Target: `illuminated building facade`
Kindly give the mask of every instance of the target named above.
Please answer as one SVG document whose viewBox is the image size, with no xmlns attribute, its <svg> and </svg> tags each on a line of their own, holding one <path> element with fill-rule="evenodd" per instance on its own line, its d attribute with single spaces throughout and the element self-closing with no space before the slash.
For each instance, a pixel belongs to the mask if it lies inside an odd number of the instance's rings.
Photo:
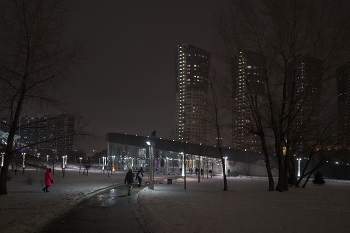
<svg viewBox="0 0 350 233">
<path fill-rule="evenodd" d="M 250 132 L 250 119 L 251 112 L 249 106 L 247 93 L 257 94 L 258 101 L 262 101 L 262 95 L 264 92 L 264 75 L 266 64 L 266 57 L 258 53 L 248 50 L 244 50 L 232 59 L 231 67 L 232 77 L 232 97 L 233 101 L 232 118 L 232 148 L 240 150 L 254 152 L 260 152 L 260 139 L 255 135 Z"/>
<path fill-rule="evenodd" d="M 205 144 L 206 140 L 206 130 L 207 106 L 206 106 L 210 56 L 209 52 L 184 43 L 182 43 L 177 46 L 177 50 L 175 54 L 175 79 L 176 113 L 175 136 L 177 140 L 198 144 Z"/>
</svg>

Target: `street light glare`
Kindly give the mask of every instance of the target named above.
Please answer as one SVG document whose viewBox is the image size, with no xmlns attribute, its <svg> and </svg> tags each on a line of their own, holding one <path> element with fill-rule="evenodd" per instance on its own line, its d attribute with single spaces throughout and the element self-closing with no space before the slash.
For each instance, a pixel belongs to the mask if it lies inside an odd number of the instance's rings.
<svg viewBox="0 0 350 233">
<path fill-rule="evenodd" d="M 149 147 L 151 144 L 148 140 L 146 143 Z"/>
</svg>

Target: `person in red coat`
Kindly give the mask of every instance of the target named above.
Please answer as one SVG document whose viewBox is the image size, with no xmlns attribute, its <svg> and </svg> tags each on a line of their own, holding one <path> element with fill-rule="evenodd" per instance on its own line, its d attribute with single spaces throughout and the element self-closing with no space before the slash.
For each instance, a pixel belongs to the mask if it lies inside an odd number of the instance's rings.
<svg viewBox="0 0 350 233">
<path fill-rule="evenodd" d="M 46 171 L 44 176 L 44 180 L 45 186 L 42 190 L 45 192 L 49 192 L 48 189 L 49 186 L 51 185 L 52 181 L 51 168 L 46 168 Z"/>
</svg>

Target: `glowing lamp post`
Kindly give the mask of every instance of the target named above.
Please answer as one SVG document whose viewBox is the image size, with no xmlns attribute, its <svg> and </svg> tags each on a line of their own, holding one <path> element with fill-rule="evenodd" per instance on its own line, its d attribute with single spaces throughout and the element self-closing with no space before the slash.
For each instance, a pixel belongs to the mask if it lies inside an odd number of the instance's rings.
<svg viewBox="0 0 350 233">
<path fill-rule="evenodd" d="M 67 155 L 63 155 L 65 156 L 62 156 L 62 168 L 65 169 L 67 162 Z"/>
<path fill-rule="evenodd" d="M 4 154 L 6 153 L 1 153 L 2 156 L 1 167 L 3 167 L 4 161 Z"/>
<path fill-rule="evenodd" d="M 102 170 L 104 173 L 106 162 L 106 158 L 104 155 L 102 158 Z"/>
<path fill-rule="evenodd" d="M 112 159 L 112 171 L 115 171 L 115 163 L 114 165 L 115 160 L 115 156 L 113 154 Z"/>
<path fill-rule="evenodd" d="M 228 157 L 226 157 L 228 156 L 224 157 L 225 161 L 225 170 L 227 167 L 227 161 Z M 224 172 L 225 172 L 225 171 L 224 170 Z"/>
<path fill-rule="evenodd" d="M 149 151 L 150 167 L 150 176 L 149 189 L 155 190 L 154 189 L 154 171 L 153 167 L 154 161 L 153 163 L 154 147 L 154 142 L 151 142 L 147 141 L 146 143 L 149 147 Z"/>
<path fill-rule="evenodd" d="M 81 170 L 81 165 L 82 157 L 79 157 L 80 162 L 79 175 Z"/>
<path fill-rule="evenodd" d="M 22 167 L 24 170 L 25 166 L 25 154 L 27 153 L 23 152 L 22 154 L 23 158 L 22 163 Z"/>
<path fill-rule="evenodd" d="M 300 177 L 300 168 L 301 158 L 297 158 L 298 164 L 298 177 Z"/>
</svg>

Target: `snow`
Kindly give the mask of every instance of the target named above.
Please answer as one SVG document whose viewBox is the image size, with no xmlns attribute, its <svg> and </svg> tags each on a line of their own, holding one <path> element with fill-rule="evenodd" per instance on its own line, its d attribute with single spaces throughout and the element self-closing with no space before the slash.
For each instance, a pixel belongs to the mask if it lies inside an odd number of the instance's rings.
<svg viewBox="0 0 350 233">
<path fill-rule="evenodd" d="M 228 191 L 224 193 L 222 176 L 218 176 L 200 179 L 200 184 L 194 175 L 187 176 L 185 190 L 183 178 L 173 179 L 172 184 L 167 184 L 165 176 L 156 174 L 155 178 L 157 181 L 152 191 L 146 187 L 138 194 L 138 198 L 140 215 L 150 229 L 155 233 L 187 232 L 191 233 L 210 232 L 290 232 L 350 232 L 347 222 L 350 216 L 350 181 L 326 180 L 326 184 L 322 186 L 313 185 L 311 180 L 305 189 L 291 187 L 289 192 L 268 192 L 268 178 L 254 177 L 228 177 Z M 0 232 L 37 232 L 52 219 L 62 214 L 84 199 L 89 197 L 104 189 L 114 187 L 123 183 L 126 172 L 118 172 L 108 176 L 100 171 L 89 171 L 88 176 L 79 173 L 75 170 L 66 171 L 64 179 L 61 170 L 55 170 L 54 183 L 49 189 L 50 193 L 44 193 L 41 189 L 45 170 L 33 171 L 15 175 L 8 183 L 8 195 L 0 196 Z M 30 186 L 24 182 L 27 178 L 29 173 L 33 177 L 34 183 Z M 147 173 L 144 178 L 147 182 Z"/>
</svg>

